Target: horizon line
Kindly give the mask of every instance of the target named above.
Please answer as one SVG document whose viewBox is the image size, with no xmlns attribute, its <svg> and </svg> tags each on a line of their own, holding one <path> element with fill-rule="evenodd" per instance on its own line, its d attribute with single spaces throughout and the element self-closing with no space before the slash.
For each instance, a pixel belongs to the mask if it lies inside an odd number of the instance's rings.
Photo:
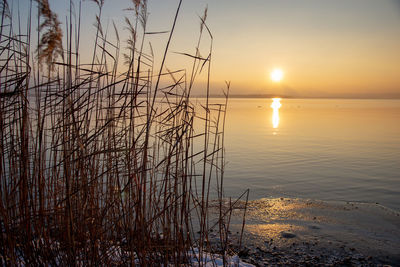
<svg viewBox="0 0 400 267">
<path fill-rule="evenodd" d="M 229 98 L 275 98 L 298 99 L 365 99 L 369 99 L 396 100 L 400 100 L 400 95 L 392 96 L 294 96 L 284 95 L 264 94 L 235 94 L 231 95 L 228 95 Z M 216 94 L 209 95 L 210 98 L 225 98 L 225 95 L 217 94 Z M 200 98 L 206 98 L 207 96 L 205 95 L 193 95 L 193 97 Z"/>
</svg>

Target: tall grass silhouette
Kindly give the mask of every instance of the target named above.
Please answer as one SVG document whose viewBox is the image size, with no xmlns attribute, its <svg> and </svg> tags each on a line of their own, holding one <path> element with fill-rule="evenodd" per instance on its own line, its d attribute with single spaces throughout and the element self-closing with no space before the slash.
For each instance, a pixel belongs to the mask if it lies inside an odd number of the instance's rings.
<svg viewBox="0 0 400 267">
<path fill-rule="evenodd" d="M 210 246 L 208 233 L 212 227 L 219 231 L 221 243 L 219 249 L 225 257 L 228 253 L 229 217 L 236 202 L 224 200 L 223 187 L 224 161 L 224 128 L 229 86 L 225 90 L 226 102 L 217 104 L 209 102 L 210 80 L 210 66 L 212 55 L 212 35 L 206 24 L 206 14 L 200 18 L 201 28 L 195 55 L 183 54 L 194 62 L 189 73 L 184 70 L 169 71 L 165 65 L 182 1 L 178 5 L 168 38 L 159 69 L 155 68 L 153 51 L 144 53 L 148 15 L 146 1 L 134 0 L 128 10 L 134 14 L 133 19 L 125 18 L 125 25 L 129 32 L 128 49 L 121 49 L 120 35 L 114 23 L 113 42 L 108 38 L 109 32 L 102 29 L 103 0 L 94 0 L 97 7 L 95 39 L 90 63 L 82 63 L 80 54 L 81 2 L 70 1 L 69 15 L 66 20 L 64 40 L 60 21 L 46 0 L 30 1 L 30 13 L 27 19 L 27 32 L 21 32 L 21 19 L 15 27 L 15 17 L 6 0 L 1 0 L 0 56 L 0 125 L 0 264 L 59 265 L 171 265 L 190 264 L 191 250 L 198 248 L 200 266 L 202 253 L 216 249 Z M 199 106 L 192 101 L 191 91 L 200 72 L 207 72 L 206 97 Z M 209 208 L 210 192 L 216 184 L 219 214 L 215 223 L 210 223 Z M 200 44 L 205 36 L 210 41 L 207 58 L 200 55 Z M 32 29 L 33 11 L 37 7 L 39 28 L 35 33 Z M 166 85 L 160 81 L 165 77 L 170 77 L 171 83 Z M 31 43 L 32 37 L 36 32 L 38 44 Z"/>
</svg>

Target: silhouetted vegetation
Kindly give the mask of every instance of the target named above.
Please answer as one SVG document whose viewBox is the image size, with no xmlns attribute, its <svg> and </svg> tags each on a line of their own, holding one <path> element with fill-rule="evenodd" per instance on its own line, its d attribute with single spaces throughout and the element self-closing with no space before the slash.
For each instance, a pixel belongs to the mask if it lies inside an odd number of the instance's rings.
<svg viewBox="0 0 400 267">
<path fill-rule="evenodd" d="M 1 0 L 0 61 L 0 125 L 0 264 L 59 265 L 138 264 L 142 265 L 181 264 L 188 263 L 188 254 L 195 246 L 201 253 L 213 250 L 208 241 L 208 232 L 213 226 L 219 231 L 223 255 L 229 252 L 226 243 L 229 231 L 229 218 L 234 202 L 224 202 L 223 186 L 224 164 L 224 126 L 227 102 L 216 104 L 209 103 L 209 79 L 205 91 L 206 97 L 202 105 L 194 105 L 190 93 L 199 72 L 209 72 L 212 52 L 212 36 L 205 22 L 206 15 L 201 18 L 201 29 L 195 55 L 187 55 L 189 60 L 193 60 L 193 69 L 188 73 L 184 70 L 170 71 L 165 68 L 165 62 L 180 8 L 179 2 L 159 70 L 155 69 L 153 52 L 145 53 L 147 2 L 134 0 L 129 10 L 134 16 L 126 19 L 126 27 L 129 31 L 128 50 L 121 49 L 120 35 L 115 24 L 112 42 L 101 25 L 104 1 L 94 1 L 97 6 L 95 42 L 93 46 L 91 63 L 82 63 L 80 56 L 80 32 L 81 2 L 70 2 L 70 11 L 65 28 L 65 39 L 57 15 L 52 11 L 47 0 L 27 1 L 38 13 L 37 44 L 31 44 L 33 11 L 27 17 L 27 32 L 22 32 L 17 26 L 6 0 Z M 219 218 L 213 225 L 209 221 L 209 209 L 210 192 L 215 186 L 219 202 Z M 200 56 L 199 45 L 204 37 L 211 44 L 206 57 Z M 162 86 L 161 78 L 169 76 L 172 83 Z M 225 94 L 227 100 L 229 88 L 228 82 Z M 200 149 L 196 149 L 196 144 L 202 144 Z M 121 64 L 121 53 L 125 64 Z"/>
</svg>

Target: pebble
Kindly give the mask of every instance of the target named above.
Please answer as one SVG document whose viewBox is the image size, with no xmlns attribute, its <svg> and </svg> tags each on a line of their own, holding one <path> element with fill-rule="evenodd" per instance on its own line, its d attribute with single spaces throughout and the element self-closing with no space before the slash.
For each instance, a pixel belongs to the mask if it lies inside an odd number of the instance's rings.
<svg viewBox="0 0 400 267">
<path fill-rule="evenodd" d="M 240 257 L 248 257 L 249 255 L 249 249 L 247 248 L 245 248 L 239 252 L 238 255 Z"/>
<path fill-rule="evenodd" d="M 316 225 L 309 225 L 310 230 L 311 229 L 316 229 L 314 230 L 322 229 L 318 226 Z"/>
<path fill-rule="evenodd" d="M 293 238 L 297 236 L 293 233 L 284 231 L 282 233 L 281 231 L 281 236 L 284 238 Z"/>
<path fill-rule="evenodd" d="M 344 244 L 332 247 L 333 242 L 329 242 L 330 245 L 326 247 L 319 245 L 320 240 L 311 240 L 311 243 L 306 241 L 300 240 L 302 236 L 298 237 L 292 231 L 280 231 L 281 238 L 293 238 L 297 237 L 298 239 L 289 240 L 285 241 L 279 238 L 275 238 L 276 244 L 271 238 L 267 238 L 261 243 L 256 244 L 247 242 L 241 249 L 237 248 L 236 252 L 241 259 L 245 262 L 251 263 L 257 266 L 355 266 L 359 267 L 364 266 L 385 266 L 383 265 L 377 265 L 376 259 L 368 255 L 362 255 L 353 247 L 346 247 Z M 387 264 L 390 260 L 382 262 L 382 264 Z M 284 245 L 282 246 L 282 241 Z"/>
</svg>

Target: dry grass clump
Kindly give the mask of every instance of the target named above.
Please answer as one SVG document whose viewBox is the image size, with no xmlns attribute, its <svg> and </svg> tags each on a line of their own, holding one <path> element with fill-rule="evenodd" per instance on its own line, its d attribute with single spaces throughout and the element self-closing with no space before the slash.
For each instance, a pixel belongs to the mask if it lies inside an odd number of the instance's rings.
<svg viewBox="0 0 400 267">
<path fill-rule="evenodd" d="M 198 46 L 195 55 L 189 55 L 193 61 L 193 69 L 188 75 L 185 70 L 169 71 L 164 66 L 180 7 L 180 0 L 159 71 L 154 71 L 154 54 L 144 52 L 144 42 L 146 35 L 147 7 L 146 1 L 132 1 L 133 20 L 125 19 L 129 30 L 128 50 L 122 51 L 117 29 L 114 24 L 116 42 L 109 41 L 100 21 L 104 1 L 97 1 L 96 34 L 92 59 L 89 64 L 81 63 L 79 48 L 80 20 L 74 20 L 75 16 L 79 18 L 81 5 L 70 1 L 70 14 L 67 19 L 65 44 L 57 15 L 52 12 L 47 0 L 38 0 L 38 44 L 31 44 L 31 13 L 28 18 L 28 31 L 24 34 L 16 30 L 7 1 L 1 1 L 0 58 L 0 128 L 0 264 L 59 265 L 112 265 L 127 264 L 134 265 L 189 264 L 189 253 L 195 246 L 200 252 L 212 250 L 207 241 L 210 227 L 218 228 L 223 241 L 227 239 L 229 215 L 233 205 L 223 207 L 224 140 L 223 133 L 227 102 L 220 104 L 210 104 L 208 96 L 200 106 L 192 103 L 190 92 L 200 71 L 208 71 L 209 78 L 212 49 L 212 37 L 205 23 L 205 15 L 201 20 L 200 45 L 203 28 L 207 28 L 211 42 L 207 58 L 201 58 Z M 217 185 L 220 215 L 215 225 L 209 224 L 208 205 L 213 184 Z M 121 71 L 120 56 L 121 52 L 127 65 Z M 162 86 L 161 79 L 168 76 L 172 82 Z M 79 15 L 72 14 L 73 4 Z M 207 96 L 211 85 L 207 82 Z"/>
</svg>

